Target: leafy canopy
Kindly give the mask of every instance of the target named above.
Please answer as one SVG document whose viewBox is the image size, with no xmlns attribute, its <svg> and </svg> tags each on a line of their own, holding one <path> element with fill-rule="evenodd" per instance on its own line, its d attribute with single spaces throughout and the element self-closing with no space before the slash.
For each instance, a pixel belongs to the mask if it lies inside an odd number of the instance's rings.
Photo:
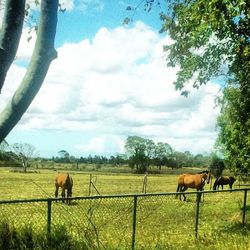
<svg viewBox="0 0 250 250">
<path fill-rule="evenodd" d="M 180 69 L 175 84 L 176 90 L 181 90 L 183 95 L 187 96 L 190 91 L 184 87 L 192 79 L 193 87 L 197 88 L 214 77 L 222 76 L 231 77 L 237 77 L 238 71 L 245 67 L 249 70 L 250 46 L 249 47 L 250 36 L 250 4 L 248 0 L 212 0 L 208 1 L 200 0 L 185 0 L 181 1 L 173 0 L 168 0 L 168 12 L 164 14 L 162 13 L 161 17 L 164 22 L 161 32 L 166 31 L 173 40 L 172 44 L 164 46 L 164 50 L 168 53 L 168 66 L 179 66 Z"/>
</svg>

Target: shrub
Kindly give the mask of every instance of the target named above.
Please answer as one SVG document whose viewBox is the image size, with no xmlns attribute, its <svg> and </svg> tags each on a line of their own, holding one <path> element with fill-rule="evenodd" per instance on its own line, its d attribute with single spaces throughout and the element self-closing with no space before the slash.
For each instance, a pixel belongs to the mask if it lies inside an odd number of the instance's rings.
<svg viewBox="0 0 250 250">
<path fill-rule="evenodd" d="M 33 249 L 63 250 L 65 249 L 69 250 L 78 249 L 89 249 L 85 243 L 85 242 L 73 239 L 68 233 L 66 227 L 62 226 L 58 226 L 54 228 L 53 232 L 49 236 L 44 233 L 38 233 L 33 231 L 31 227 L 18 228 L 18 229 L 11 225 L 7 222 L 2 222 L 0 225 L 0 249 L 8 250 L 11 249 L 16 249 L 20 250 Z"/>
</svg>

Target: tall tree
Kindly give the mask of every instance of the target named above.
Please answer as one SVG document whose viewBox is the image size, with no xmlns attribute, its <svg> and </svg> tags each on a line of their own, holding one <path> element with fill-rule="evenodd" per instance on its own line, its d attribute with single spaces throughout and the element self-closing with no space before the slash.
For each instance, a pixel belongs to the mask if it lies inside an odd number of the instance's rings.
<svg viewBox="0 0 250 250">
<path fill-rule="evenodd" d="M 219 136 L 217 140 L 217 146 L 224 155 L 228 162 L 228 166 L 230 169 L 239 173 L 245 173 L 250 167 L 250 116 L 246 122 L 242 123 L 243 118 L 240 111 L 242 108 L 242 102 L 240 98 L 241 92 L 238 86 L 224 88 L 223 95 L 219 100 L 221 108 L 221 113 L 218 119 L 218 125 L 220 129 Z"/>
<path fill-rule="evenodd" d="M 21 83 L 0 115 L 0 141 L 1 143 L 18 122 L 26 111 L 41 87 L 50 65 L 53 59 L 57 58 L 57 53 L 54 47 L 54 40 L 56 32 L 57 18 L 58 0 L 41 0 L 40 8 L 41 9 L 36 42 L 30 63 L 28 67 L 25 75 Z M 23 22 L 24 14 L 25 11 L 24 6 L 25 1 L 19 0 L 6 0 L 4 5 L 5 12 L 0 35 L 0 76 L 1 74 L 0 83 L 0 90 L 1 88 L 6 74 L 10 65 L 14 59 L 20 38 L 20 34 Z"/>
<path fill-rule="evenodd" d="M 197 88 L 215 77 L 224 77 L 219 79 L 226 83 L 223 95 L 223 100 L 221 108 L 222 114 L 218 121 L 218 125 L 220 128 L 220 138 L 219 142 L 226 151 L 230 159 L 236 159 L 232 162 L 236 168 L 236 164 L 250 168 L 249 160 L 245 160 L 249 152 L 250 144 L 249 140 L 250 114 L 250 86 L 249 82 L 250 76 L 250 2 L 247 0 L 209 0 L 211 1 L 197 0 L 190 1 L 168 0 L 168 12 L 161 15 L 164 22 L 162 31 L 167 31 L 172 40 L 172 43 L 163 47 L 168 54 L 168 66 L 179 67 L 177 78 L 174 84 L 177 90 L 181 90 L 183 96 L 188 96 L 189 92 L 189 87 L 187 83 L 192 83 L 194 88 Z"/>
<path fill-rule="evenodd" d="M 156 166 L 158 166 L 158 167 L 161 172 L 161 167 L 165 164 L 167 164 L 170 159 L 171 158 L 173 153 L 173 149 L 171 147 L 168 143 L 158 142 L 155 147 L 155 153 L 154 158 Z"/>
<path fill-rule="evenodd" d="M 141 137 L 137 136 L 128 136 L 128 137 L 125 143 L 125 149 L 130 160 L 130 163 L 131 165 L 136 167 L 136 172 L 143 173 L 147 170 L 147 158 L 145 153 L 146 149 L 146 144 L 147 140 Z"/>
</svg>

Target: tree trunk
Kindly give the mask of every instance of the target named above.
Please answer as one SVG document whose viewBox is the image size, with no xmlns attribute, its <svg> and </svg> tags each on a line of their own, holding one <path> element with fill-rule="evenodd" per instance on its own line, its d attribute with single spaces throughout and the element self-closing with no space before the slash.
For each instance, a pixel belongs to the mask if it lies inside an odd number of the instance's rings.
<svg viewBox="0 0 250 250">
<path fill-rule="evenodd" d="M 1 32 L 0 37 L 0 93 L 6 77 L 6 75 L 15 57 L 18 47 L 21 36 L 23 24 L 25 9 L 25 0 L 6 0 L 5 7 L 5 12 L 2 24 Z"/>
<path fill-rule="evenodd" d="M 29 106 L 38 92 L 43 82 L 49 68 L 51 61 L 57 57 L 57 53 L 54 47 L 54 40 L 56 32 L 57 18 L 58 0 L 42 0 L 41 3 L 41 12 L 36 43 L 31 60 L 26 73 L 20 85 L 14 94 L 12 98 L 3 111 L 0 115 L 0 141 L 1 143 L 18 122 Z"/>
</svg>

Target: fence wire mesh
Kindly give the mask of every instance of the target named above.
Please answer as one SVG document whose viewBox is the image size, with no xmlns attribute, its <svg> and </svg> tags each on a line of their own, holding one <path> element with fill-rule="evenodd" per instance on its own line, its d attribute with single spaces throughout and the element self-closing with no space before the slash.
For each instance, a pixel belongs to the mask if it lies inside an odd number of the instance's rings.
<svg viewBox="0 0 250 250">
<path fill-rule="evenodd" d="M 45 202 L 20 202 L 16 203 L 8 203 L 0 204 L 0 212 L 1 210 L 0 222 L 2 223 L 7 221 L 11 226 L 12 224 L 15 228 L 26 227 L 32 227 L 32 229 L 36 231 L 41 232 L 45 231 L 47 227 L 47 203 Z"/>
<path fill-rule="evenodd" d="M 28 201 L 10 201 L 0 202 L 0 222 L 7 221 L 16 227 L 30 226 L 37 231 L 47 233 L 48 222 L 52 233 L 58 225 L 64 225 L 68 230 L 71 236 L 79 240 L 83 240 L 91 249 L 131 249 L 134 243 L 137 249 L 147 249 L 170 245 L 182 236 L 188 240 L 195 238 L 195 231 L 198 227 L 199 235 L 207 234 L 209 232 L 219 232 L 227 230 L 238 224 L 243 223 L 244 189 L 233 192 L 209 192 L 205 193 L 199 204 L 199 213 L 197 218 L 197 195 L 195 192 L 186 194 L 187 198 L 185 202 L 176 199 L 175 193 L 136 195 L 104 196 L 92 197 L 82 197 L 72 198 L 69 205 L 53 199 Z M 248 194 L 245 205 L 245 222 L 249 222 L 250 218 L 249 203 L 250 205 L 250 196 Z M 48 209 L 50 203 L 52 209 Z"/>
<path fill-rule="evenodd" d="M 73 200 L 69 206 L 65 206 L 65 204 L 59 203 L 53 203 L 52 210 L 52 225 L 55 226 L 62 223 L 66 226 L 71 228 L 71 230 L 74 234 L 74 236 L 84 238 L 88 244 L 97 248 L 105 248 L 107 245 L 115 247 L 123 246 L 127 247 L 130 245 L 132 217 L 131 217 L 133 206 L 132 199 L 120 197 L 121 198 L 116 198 L 80 199 L 75 201 Z"/>
</svg>

